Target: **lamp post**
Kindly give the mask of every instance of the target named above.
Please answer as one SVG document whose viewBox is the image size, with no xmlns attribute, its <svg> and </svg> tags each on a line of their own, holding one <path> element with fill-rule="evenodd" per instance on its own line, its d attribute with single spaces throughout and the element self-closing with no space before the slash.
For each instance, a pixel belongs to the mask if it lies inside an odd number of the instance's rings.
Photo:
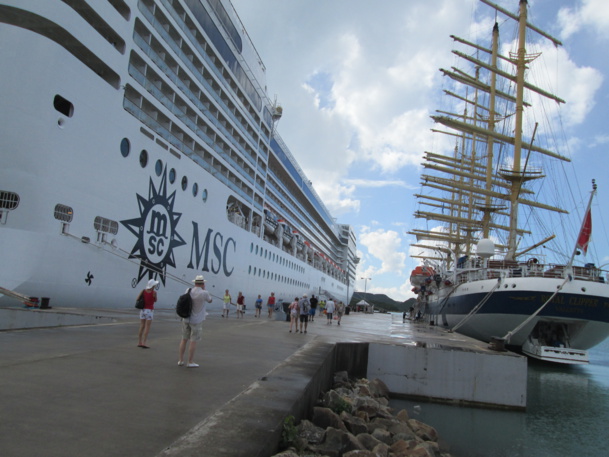
<svg viewBox="0 0 609 457">
<path fill-rule="evenodd" d="M 361 277 L 359 278 L 365 280 L 365 289 L 364 293 L 366 293 L 366 289 L 367 281 L 372 279 L 370 278 Z"/>
</svg>

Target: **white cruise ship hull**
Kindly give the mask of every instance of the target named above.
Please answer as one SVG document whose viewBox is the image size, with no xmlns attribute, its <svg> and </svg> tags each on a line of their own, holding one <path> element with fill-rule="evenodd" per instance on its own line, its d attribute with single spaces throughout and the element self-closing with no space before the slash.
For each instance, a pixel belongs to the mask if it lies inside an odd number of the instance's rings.
<svg viewBox="0 0 609 457">
<path fill-rule="evenodd" d="M 151 277 L 160 281 L 158 306 L 173 306 L 178 297 L 199 273 L 207 277 L 207 288 L 217 298 L 228 288 L 235 297 L 242 290 L 251 309 L 258 294 L 265 300 L 274 291 L 279 303 L 307 293 L 322 294 L 348 302 L 352 293 L 349 282 L 329 274 L 263 238 L 252 230 L 245 230 L 227 219 L 227 203 L 231 197 L 252 204 L 191 158 L 175 149 L 159 132 L 153 131 L 125 109 L 124 86 L 117 90 L 82 63 L 89 55 L 79 57 L 58 42 L 65 38 L 62 33 L 71 33 L 70 43 L 83 43 L 82 52 L 94 54 L 118 73 L 123 83 L 136 85 L 128 73 L 129 48 L 134 45 L 127 41 L 127 51 L 121 54 L 88 27 L 83 19 L 63 2 L 3 1 L 0 16 L 13 20 L 19 14 L 51 24 L 49 36 L 28 29 L 28 24 L 0 23 L 0 40 L 7 45 L 0 46 L 0 58 L 3 62 L 0 81 L 0 123 L 4 131 L 0 138 L 0 191 L 19 198 L 15 209 L 5 202 L 0 225 L 0 286 L 27 296 L 50 298 L 51 307 L 133 307 L 136 295 Z M 132 36 L 133 20 L 123 21 L 106 1 L 98 11 L 125 40 Z M 74 112 L 67 115 L 53 107 L 56 94 L 70 101 Z M 69 222 L 57 215 L 58 207 L 69 209 Z M 15 305 L 14 299 L 0 296 L 0 306 Z M 130 154 L 123 156 L 120 145 L 128 139 Z M 133 16 L 139 14 L 136 2 L 129 2 Z M 147 166 L 141 165 L 141 151 L 147 151 Z M 105 222 L 115 224 L 111 229 L 100 228 Z M 169 182 L 174 169 L 176 180 Z"/>
</svg>

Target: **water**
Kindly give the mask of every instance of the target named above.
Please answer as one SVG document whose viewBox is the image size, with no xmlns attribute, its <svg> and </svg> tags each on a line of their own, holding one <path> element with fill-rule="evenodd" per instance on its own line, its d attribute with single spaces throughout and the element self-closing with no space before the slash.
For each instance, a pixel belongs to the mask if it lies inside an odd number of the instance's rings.
<svg viewBox="0 0 609 457">
<path fill-rule="evenodd" d="M 433 426 L 439 433 L 441 446 L 455 457 L 593 457 L 609 455 L 609 435 L 606 431 L 609 423 L 609 340 L 590 350 L 590 366 L 561 366 L 528 360 L 527 412 L 503 411 L 450 406 L 440 404 L 393 400 L 390 405 L 397 410 L 406 409 L 411 417 Z"/>
</svg>

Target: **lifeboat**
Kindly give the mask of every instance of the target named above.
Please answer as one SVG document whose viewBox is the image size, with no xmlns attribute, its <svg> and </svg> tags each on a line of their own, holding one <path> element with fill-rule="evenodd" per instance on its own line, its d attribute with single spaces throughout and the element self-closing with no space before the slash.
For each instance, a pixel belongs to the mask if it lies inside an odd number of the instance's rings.
<svg viewBox="0 0 609 457">
<path fill-rule="evenodd" d="M 265 234 L 269 235 L 273 235 L 276 229 L 278 224 L 277 223 L 275 215 L 271 212 L 265 208 L 264 213 L 264 230 Z"/>
<path fill-rule="evenodd" d="M 432 278 L 436 274 L 434 269 L 430 267 L 426 266 L 418 266 L 411 272 L 410 279 L 410 283 L 414 286 L 420 286 L 427 283 L 431 282 Z"/>
</svg>

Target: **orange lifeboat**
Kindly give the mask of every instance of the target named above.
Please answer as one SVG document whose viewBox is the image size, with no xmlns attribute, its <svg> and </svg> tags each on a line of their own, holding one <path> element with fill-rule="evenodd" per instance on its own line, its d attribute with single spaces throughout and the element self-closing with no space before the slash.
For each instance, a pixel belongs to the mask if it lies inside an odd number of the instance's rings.
<svg viewBox="0 0 609 457">
<path fill-rule="evenodd" d="M 435 270 L 433 268 L 425 266 L 417 266 L 411 273 L 410 277 L 410 281 L 413 286 L 420 286 L 426 283 L 430 282 L 435 274 Z"/>
</svg>

